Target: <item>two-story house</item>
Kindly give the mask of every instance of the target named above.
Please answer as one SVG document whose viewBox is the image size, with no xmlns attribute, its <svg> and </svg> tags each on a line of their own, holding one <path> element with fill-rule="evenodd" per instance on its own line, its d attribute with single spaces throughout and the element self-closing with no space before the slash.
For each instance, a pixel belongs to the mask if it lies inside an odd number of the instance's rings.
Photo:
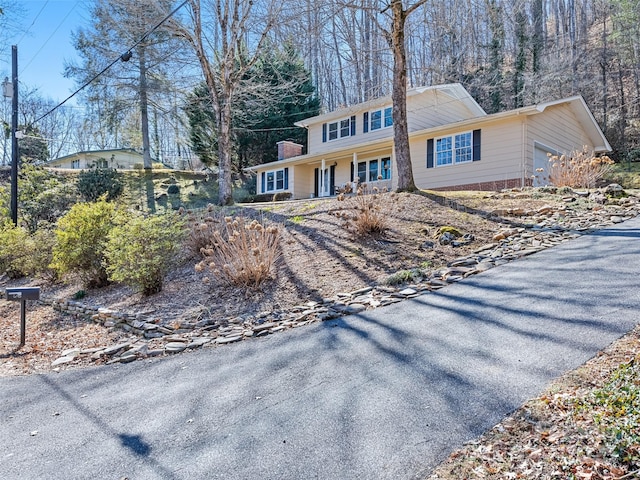
<svg viewBox="0 0 640 480">
<path fill-rule="evenodd" d="M 596 152 L 611 151 L 610 146 L 583 99 L 578 96 L 488 115 L 459 83 L 410 89 L 407 93 L 407 115 L 413 172 L 417 187 L 424 189 L 448 189 L 493 190 L 540 184 L 548 167 L 548 154 L 568 153 L 586 146 Z M 304 120 L 295 124 L 308 130 L 308 153 L 302 155 L 302 146 L 289 142 L 279 142 L 278 147 L 278 161 L 251 167 L 257 175 L 257 194 L 291 192 L 294 199 L 335 195 L 336 188 L 357 180 L 368 185 L 396 189 L 397 182 L 390 97 L 384 97 Z"/>
</svg>

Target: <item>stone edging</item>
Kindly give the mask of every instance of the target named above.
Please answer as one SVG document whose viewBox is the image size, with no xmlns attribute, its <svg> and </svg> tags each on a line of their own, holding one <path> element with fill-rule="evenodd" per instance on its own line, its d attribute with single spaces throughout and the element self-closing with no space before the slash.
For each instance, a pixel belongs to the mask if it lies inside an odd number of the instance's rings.
<svg viewBox="0 0 640 480">
<path fill-rule="evenodd" d="M 383 285 L 372 286 L 341 294 L 320 302 L 311 301 L 283 311 L 264 312 L 251 316 L 220 319 L 212 318 L 181 322 L 171 325 L 161 325 L 148 312 L 125 313 L 68 299 L 55 299 L 43 297 L 40 302 L 52 306 L 55 310 L 99 323 L 108 328 L 119 328 L 139 336 L 137 340 L 107 347 L 81 350 L 77 348 L 64 351 L 51 365 L 55 366 L 72 362 L 77 356 L 90 356 L 93 360 L 108 359 L 107 363 L 126 363 L 141 358 L 179 352 L 208 345 L 221 345 L 270 334 L 320 321 L 324 321 L 381 307 L 436 290 L 467 277 L 573 239 L 591 231 L 633 218 L 640 213 L 639 199 L 633 197 L 621 200 L 621 205 L 597 205 L 590 211 L 578 213 L 565 207 L 542 207 L 534 212 L 517 210 L 493 212 L 500 215 L 521 216 L 522 222 L 513 222 L 516 226 L 500 230 L 493 238 L 493 242 L 480 247 L 471 254 L 454 260 L 447 267 L 429 272 L 422 272 L 423 277 L 415 283 L 401 288 Z M 150 349 L 148 343 L 154 339 L 161 347 Z"/>
</svg>

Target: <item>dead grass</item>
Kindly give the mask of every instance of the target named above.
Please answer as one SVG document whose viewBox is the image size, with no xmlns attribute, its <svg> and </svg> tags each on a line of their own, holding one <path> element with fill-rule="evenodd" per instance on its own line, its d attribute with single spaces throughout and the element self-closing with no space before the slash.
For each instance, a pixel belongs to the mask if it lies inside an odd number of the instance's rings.
<svg viewBox="0 0 640 480">
<path fill-rule="evenodd" d="M 548 174 L 550 183 L 557 187 L 561 187 L 565 186 L 573 188 L 594 188 L 599 180 L 605 176 L 611 169 L 614 162 L 607 156 L 602 156 L 598 157 L 591 151 L 585 147 L 581 150 L 572 151 L 569 155 L 553 155 L 549 157 L 549 165 Z"/>
<path fill-rule="evenodd" d="M 279 242 L 279 227 L 275 225 L 266 226 L 254 219 L 250 221 L 240 216 L 235 218 L 226 217 L 219 228 L 211 228 L 210 235 L 206 247 L 201 249 L 204 259 L 196 265 L 196 272 L 202 272 L 208 270 L 220 281 L 228 285 L 249 288 L 257 288 L 270 277 L 281 254 Z M 205 283 L 209 282 L 209 278 L 205 276 Z"/>
</svg>

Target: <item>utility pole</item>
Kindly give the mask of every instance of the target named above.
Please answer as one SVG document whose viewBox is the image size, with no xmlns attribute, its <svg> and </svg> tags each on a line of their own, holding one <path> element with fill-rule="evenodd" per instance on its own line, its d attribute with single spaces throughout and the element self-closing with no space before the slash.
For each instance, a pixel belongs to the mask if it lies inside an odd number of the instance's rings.
<svg viewBox="0 0 640 480">
<path fill-rule="evenodd" d="M 18 140 L 16 134 L 18 126 L 18 76 L 17 53 L 17 45 L 12 45 L 12 84 L 13 88 L 12 95 L 12 122 L 11 129 L 12 151 L 11 178 L 11 197 L 10 202 L 11 218 L 16 227 L 18 223 L 18 162 L 19 158 L 18 147 Z"/>
</svg>

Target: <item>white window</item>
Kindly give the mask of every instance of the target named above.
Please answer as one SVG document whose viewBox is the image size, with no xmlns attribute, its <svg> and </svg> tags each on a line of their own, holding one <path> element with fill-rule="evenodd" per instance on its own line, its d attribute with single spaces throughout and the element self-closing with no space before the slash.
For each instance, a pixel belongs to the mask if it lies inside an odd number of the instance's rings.
<svg viewBox="0 0 640 480">
<path fill-rule="evenodd" d="M 265 172 L 264 177 L 263 189 L 263 193 L 267 193 L 285 190 L 289 186 L 285 185 L 288 183 L 287 175 L 284 168 L 279 170 L 274 170 Z"/>
<path fill-rule="evenodd" d="M 329 134 L 328 138 L 330 141 L 338 138 L 338 122 L 334 122 L 336 123 L 330 123 L 328 126 Z"/>
<path fill-rule="evenodd" d="M 369 182 L 377 181 L 378 179 L 378 160 L 371 160 L 369 163 Z"/>
<path fill-rule="evenodd" d="M 435 152 L 436 162 L 436 166 L 442 166 L 469 162 L 473 161 L 472 132 L 465 132 L 458 135 L 439 138 L 435 141 L 436 145 Z"/>
<path fill-rule="evenodd" d="M 357 175 L 359 183 L 366 183 L 367 162 L 359 162 L 358 165 L 357 171 Z"/>
<path fill-rule="evenodd" d="M 328 140 L 330 141 L 351 136 L 352 128 L 352 118 L 347 118 L 339 121 L 328 124 Z"/>
<path fill-rule="evenodd" d="M 359 183 L 374 182 L 384 180 L 391 180 L 391 161 L 390 157 L 385 157 L 380 159 L 374 159 L 367 161 L 358 162 L 357 167 L 357 178 Z"/>
<path fill-rule="evenodd" d="M 80 160 L 78 159 L 76 160 L 72 160 L 71 167 L 73 169 L 79 169 L 80 167 Z"/>
<path fill-rule="evenodd" d="M 373 131 L 378 129 L 385 128 L 389 127 L 393 125 L 392 114 L 392 107 L 387 107 L 387 108 L 371 111 L 369 117 L 369 130 Z"/>
<path fill-rule="evenodd" d="M 380 176 L 382 177 L 381 180 L 390 180 L 391 178 L 391 159 L 388 157 L 386 157 L 381 159 L 381 167 Z"/>
</svg>

